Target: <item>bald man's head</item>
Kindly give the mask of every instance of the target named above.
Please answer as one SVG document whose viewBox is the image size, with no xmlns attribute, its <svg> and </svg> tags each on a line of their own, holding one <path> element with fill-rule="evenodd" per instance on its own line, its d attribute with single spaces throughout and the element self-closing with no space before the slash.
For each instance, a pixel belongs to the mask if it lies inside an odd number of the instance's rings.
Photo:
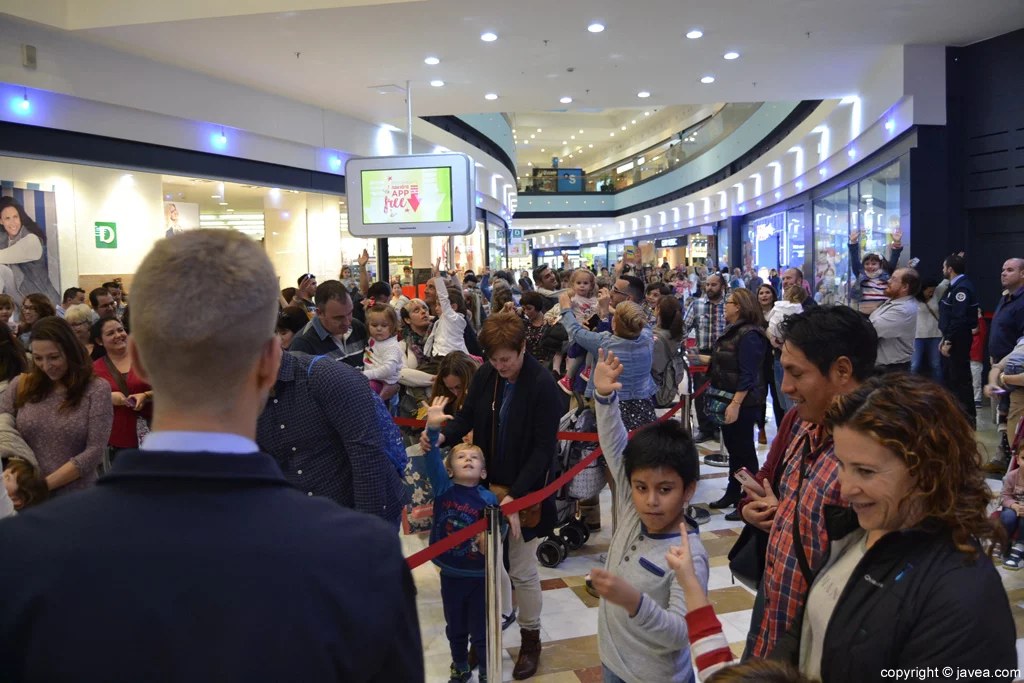
<svg viewBox="0 0 1024 683">
<path fill-rule="evenodd" d="M 1013 292 L 1020 288 L 1024 281 L 1024 259 L 1018 258 L 1011 258 L 1004 262 L 1001 273 L 1001 283 L 1003 288 Z"/>
<path fill-rule="evenodd" d="M 790 286 L 795 285 L 802 285 L 804 279 L 802 271 L 796 268 L 790 268 L 785 270 L 782 276 L 783 291 Z"/>
</svg>

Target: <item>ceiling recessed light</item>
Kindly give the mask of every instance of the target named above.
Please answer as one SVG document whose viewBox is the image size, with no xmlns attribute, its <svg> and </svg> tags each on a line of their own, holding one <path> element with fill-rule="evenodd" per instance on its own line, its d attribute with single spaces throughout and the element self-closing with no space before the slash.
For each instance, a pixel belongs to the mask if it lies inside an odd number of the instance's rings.
<svg viewBox="0 0 1024 683">
<path fill-rule="evenodd" d="M 498 99 L 498 95 L 494 93 L 489 93 L 485 95 L 485 99 L 490 100 L 494 100 Z"/>
<path fill-rule="evenodd" d="M 536 132 L 539 133 L 543 132 L 542 131 L 541 127 L 540 129 L 539 127 Z"/>
<path fill-rule="evenodd" d="M 570 138 L 574 140 L 576 136 L 575 135 L 571 135 Z"/>
<path fill-rule="evenodd" d="M 588 31 L 592 33 L 599 33 L 604 31 L 605 27 L 602 23 L 594 22 L 588 26 Z"/>
<path fill-rule="evenodd" d="M 211 195 L 211 198 L 218 199 L 222 198 L 221 197 L 221 195 Z"/>
<path fill-rule="evenodd" d="M 650 116 L 650 112 L 649 111 L 645 111 L 644 114 L 644 116 Z"/>
<path fill-rule="evenodd" d="M 610 133 L 610 137 L 614 137 L 616 133 L 612 132 Z"/>
<path fill-rule="evenodd" d="M 569 143 L 565 140 L 563 140 L 562 143 L 563 145 L 567 145 Z"/>
<path fill-rule="evenodd" d="M 424 59 L 424 63 L 431 66 L 436 65 L 440 63 L 440 59 L 436 57 L 431 56 Z"/>
<path fill-rule="evenodd" d="M 444 81 L 440 80 L 432 80 L 429 84 L 433 87 L 441 87 L 445 85 Z"/>
<path fill-rule="evenodd" d="M 704 35 L 702 31 L 698 29 L 690 30 L 686 35 L 687 39 L 699 39 Z"/>
<path fill-rule="evenodd" d="M 535 134 L 531 134 L 530 137 L 531 139 L 535 139 Z"/>
<path fill-rule="evenodd" d="M 545 152 L 546 151 L 543 147 L 541 150 L 541 152 Z"/>
<path fill-rule="evenodd" d="M 563 104 L 568 104 L 572 102 L 574 100 L 570 97 L 568 96 L 564 96 L 560 98 L 560 102 Z"/>
<path fill-rule="evenodd" d="M 712 76 L 705 76 L 701 78 L 701 83 L 705 84 L 709 84 L 715 82 L 715 78 Z"/>
<path fill-rule="evenodd" d="M 590 145 L 589 143 L 589 148 L 593 148 L 594 145 L 591 143 Z"/>
<path fill-rule="evenodd" d="M 528 166 L 531 166 L 531 168 L 533 164 L 532 163 L 532 162 L 528 162 Z"/>
<path fill-rule="evenodd" d="M 227 206 L 229 204 L 226 202 L 219 202 L 219 205 L 223 206 Z"/>
<path fill-rule="evenodd" d="M 641 91 L 636 94 L 640 98 L 646 98 L 650 97 L 650 92 L 646 91 Z"/>
<path fill-rule="evenodd" d="M 582 129 L 580 129 L 579 132 L 580 135 L 584 134 L 584 130 Z"/>
<path fill-rule="evenodd" d="M 724 59 L 729 60 L 734 60 L 738 58 L 740 53 L 732 51 L 728 52 L 723 55 Z"/>
<path fill-rule="evenodd" d="M 516 132 L 516 129 L 512 129 L 512 133 L 515 134 L 516 134 L 517 130 Z"/>
<path fill-rule="evenodd" d="M 634 118 L 632 121 L 631 119 L 631 124 L 635 125 L 636 124 L 636 120 Z"/>
<path fill-rule="evenodd" d="M 623 131 L 627 130 L 627 128 L 624 124 L 622 127 L 621 125 L 621 130 Z"/>
<path fill-rule="evenodd" d="M 484 33 L 480 36 L 481 40 L 485 42 L 492 42 L 497 40 L 498 36 L 493 32 L 488 31 Z"/>
</svg>

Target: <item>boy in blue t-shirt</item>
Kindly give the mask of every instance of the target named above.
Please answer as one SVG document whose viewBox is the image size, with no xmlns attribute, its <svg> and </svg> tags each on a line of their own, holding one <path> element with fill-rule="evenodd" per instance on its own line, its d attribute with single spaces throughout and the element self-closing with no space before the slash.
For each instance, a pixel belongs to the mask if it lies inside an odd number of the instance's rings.
<svg viewBox="0 0 1024 683">
<path fill-rule="evenodd" d="M 479 484 L 486 476 L 483 452 L 478 447 L 468 444 L 459 444 L 452 449 L 447 459 L 443 461 L 437 443 L 442 423 L 453 418 L 443 411 L 449 399 L 436 396 L 428 409 L 426 420 L 430 449 L 426 454 L 427 473 L 434 493 L 433 524 L 429 541 L 433 544 L 481 519 L 485 507 L 498 504 L 497 496 Z M 465 683 L 470 680 L 471 672 L 468 661 L 468 645 L 471 638 L 481 663 L 480 682 L 486 683 L 486 596 L 484 554 L 484 533 L 455 547 L 432 560 L 441 569 L 441 593 L 452 659 L 449 683 Z"/>
</svg>

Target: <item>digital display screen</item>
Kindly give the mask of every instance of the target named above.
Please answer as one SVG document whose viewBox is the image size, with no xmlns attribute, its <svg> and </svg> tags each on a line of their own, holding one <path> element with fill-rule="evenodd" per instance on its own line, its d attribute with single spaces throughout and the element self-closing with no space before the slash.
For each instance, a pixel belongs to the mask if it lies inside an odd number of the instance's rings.
<svg viewBox="0 0 1024 683">
<path fill-rule="evenodd" d="M 362 212 L 363 224 L 445 223 L 453 221 L 452 176 L 450 167 L 436 167 L 361 171 Z"/>
</svg>

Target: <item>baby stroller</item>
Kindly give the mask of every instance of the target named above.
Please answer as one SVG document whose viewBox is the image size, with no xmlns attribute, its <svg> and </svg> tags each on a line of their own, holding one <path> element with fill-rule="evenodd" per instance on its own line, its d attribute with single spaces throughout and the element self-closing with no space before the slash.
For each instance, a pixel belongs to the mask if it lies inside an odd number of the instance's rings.
<svg viewBox="0 0 1024 683">
<path fill-rule="evenodd" d="M 579 549 L 590 539 L 590 532 L 584 520 L 577 514 L 578 502 L 596 495 L 605 487 L 606 480 L 603 468 L 598 458 L 555 493 L 556 519 L 556 530 L 538 545 L 537 554 L 539 562 L 544 566 L 550 568 L 556 567 L 567 557 L 569 552 Z M 597 442 L 562 440 L 555 458 L 554 474 L 556 478 L 569 470 L 597 448 Z M 596 417 L 593 409 L 584 407 L 584 397 L 576 393 L 576 405 L 581 407 L 571 410 L 561 418 L 559 432 L 596 433 Z"/>
</svg>

